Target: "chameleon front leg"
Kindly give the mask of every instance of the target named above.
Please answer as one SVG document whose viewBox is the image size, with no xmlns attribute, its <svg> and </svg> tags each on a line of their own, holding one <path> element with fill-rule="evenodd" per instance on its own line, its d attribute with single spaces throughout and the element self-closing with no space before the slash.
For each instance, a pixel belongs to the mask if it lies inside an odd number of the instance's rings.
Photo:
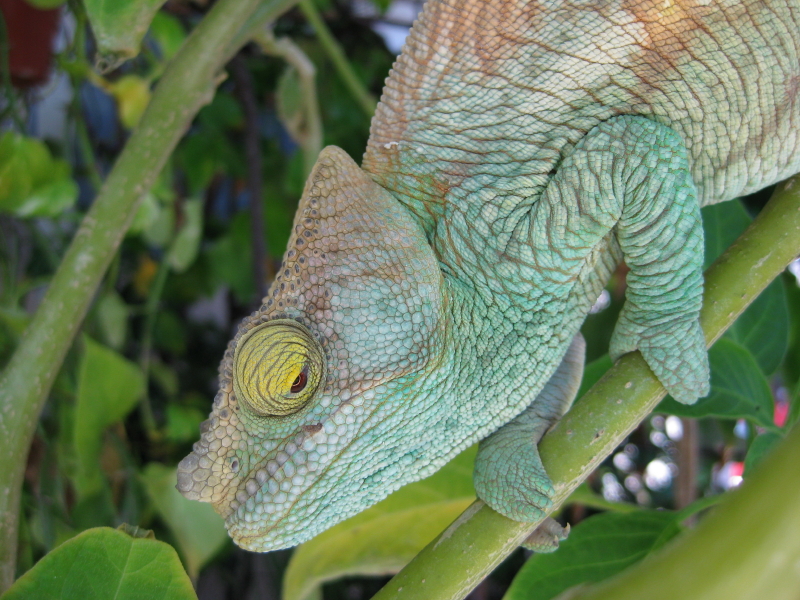
<svg viewBox="0 0 800 600">
<path fill-rule="evenodd" d="M 610 230 L 614 232 L 628 267 L 626 301 L 611 340 L 610 353 L 613 359 L 637 349 L 670 394 L 681 403 L 692 403 L 709 392 L 709 368 L 704 339 L 698 320 L 702 297 L 703 230 L 696 189 L 689 170 L 686 149 L 680 137 L 672 129 L 643 117 L 622 116 L 611 119 L 593 128 L 563 162 L 532 211 L 529 242 L 542 286 L 551 290 L 554 302 L 562 302 L 569 313 L 572 290 L 584 269 L 592 267 L 586 262 Z"/>
<path fill-rule="evenodd" d="M 538 286 L 547 292 L 545 310 L 548 320 L 561 311 L 567 322 L 573 319 L 583 291 L 577 288 L 609 232 L 614 232 L 628 267 L 626 302 L 612 338 L 610 351 L 613 358 L 638 348 L 657 377 L 677 400 L 689 403 L 708 393 L 708 359 L 698 319 L 702 298 L 703 233 L 695 187 L 689 171 L 686 150 L 679 136 L 667 127 L 643 117 L 616 117 L 592 129 L 560 166 L 542 196 L 532 208 L 527 242 Z M 478 495 L 497 511 L 517 521 L 535 521 L 547 512 L 552 503 L 553 487 L 541 464 L 536 444 L 549 426 L 563 414 L 572 402 L 583 361 L 574 358 L 575 340 L 556 374 L 536 400 L 521 414 L 481 443 L 476 461 L 475 485 Z M 550 532 L 544 538 L 554 539 Z"/>
<path fill-rule="evenodd" d="M 522 522 L 539 520 L 552 506 L 553 487 L 540 460 L 537 444 L 548 429 L 564 415 L 571 405 L 579 389 L 584 365 L 585 341 L 579 332 L 573 339 L 561 363 L 551 378 L 536 398 L 526 410 L 480 443 L 473 478 L 477 495 L 493 509 L 510 518 Z M 567 531 L 549 517 L 529 537 L 524 546 L 539 552 L 553 551 L 558 547 L 558 541 L 566 538 Z"/>
</svg>

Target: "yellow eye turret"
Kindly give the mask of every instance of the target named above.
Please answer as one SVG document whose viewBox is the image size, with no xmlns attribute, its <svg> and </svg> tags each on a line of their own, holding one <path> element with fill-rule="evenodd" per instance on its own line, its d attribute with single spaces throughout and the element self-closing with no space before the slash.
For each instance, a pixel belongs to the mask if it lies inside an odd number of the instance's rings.
<svg viewBox="0 0 800 600">
<path fill-rule="evenodd" d="M 258 414 L 264 416 L 285 416 L 298 411 L 313 397 L 324 376 L 324 354 L 319 344 L 302 325 L 292 320 L 280 319 L 265 323 L 251 330 L 240 339 L 235 350 L 233 365 L 233 383 L 236 396 Z"/>
</svg>

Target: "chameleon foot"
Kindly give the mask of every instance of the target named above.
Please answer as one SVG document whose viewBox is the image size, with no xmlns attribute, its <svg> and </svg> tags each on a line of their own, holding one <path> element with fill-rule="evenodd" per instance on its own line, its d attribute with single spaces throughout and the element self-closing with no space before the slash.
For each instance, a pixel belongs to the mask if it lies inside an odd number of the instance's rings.
<svg viewBox="0 0 800 600">
<path fill-rule="evenodd" d="M 569 523 L 564 528 L 556 521 L 552 518 L 548 517 L 529 535 L 521 545 L 527 549 L 539 553 L 548 553 L 553 552 L 558 549 L 560 542 L 567 539 L 570 529 Z"/>
<path fill-rule="evenodd" d="M 544 434 L 570 407 L 579 387 L 584 363 L 585 343 L 581 335 L 577 333 L 558 368 L 541 392 L 526 410 L 480 443 L 473 478 L 477 495 L 496 511 L 516 521 L 531 522 L 540 520 L 552 507 L 554 488 L 542 465 L 536 445 Z"/>
<path fill-rule="evenodd" d="M 709 392 L 709 363 L 703 333 L 696 319 L 675 321 L 652 325 L 637 324 L 630 315 L 630 311 L 623 310 L 611 339 L 610 356 L 615 360 L 624 353 L 639 349 L 649 366 L 668 391 L 676 400 L 685 404 L 692 404 L 700 397 L 706 396 Z"/>
</svg>

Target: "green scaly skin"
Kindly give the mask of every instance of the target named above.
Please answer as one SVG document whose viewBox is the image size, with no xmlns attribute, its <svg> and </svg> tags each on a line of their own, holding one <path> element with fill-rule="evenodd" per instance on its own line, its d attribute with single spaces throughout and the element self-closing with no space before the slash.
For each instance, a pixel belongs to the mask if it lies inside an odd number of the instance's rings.
<svg viewBox="0 0 800 600">
<path fill-rule="evenodd" d="M 549 508 L 551 489 L 536 452 L 536 441 L 570 405 L 580 370 L 579 343 L 570 343 L 615 265 L 624 258 L 629 267 L 627 300 L 611 344 L 612 357 L 637 349 L 675 398 L 689 403 L 708 392 L 708 365 L 696 319 L 702 295 L 702 231 L 699 207 L 752 192 L 799 170 L 800 1 L 623 0 L 595 3 L 429 0 L 391 74 L 375 117 L 362 169 L 339 149 L 325 148 L 306 186 L 283 267 L 261 308 L 242 323 L 220 364 L 220 391 L 194 451 L 179 464 L 178 488 L 186 497 L 213 503 L 238 545 L 261 552 L 295 545 L 371 505 L 406 483 L 428 476 L 460 451 L 481 439 L 475 477 L 477 494 L 498 511 L 520 521 L 533 520 Z M 299 403 L 278 415 L 263 414 L 232 380 L 237 344 L 275 320 L 293 319 L 321 377 L 319 387 L 269 401 Z M 550 525 L 529 541 L 540 551 L 556 544 L 564 533 Z M 279 365 L 283 346 L 275 346 L 269 363 Z"/>
</svg>

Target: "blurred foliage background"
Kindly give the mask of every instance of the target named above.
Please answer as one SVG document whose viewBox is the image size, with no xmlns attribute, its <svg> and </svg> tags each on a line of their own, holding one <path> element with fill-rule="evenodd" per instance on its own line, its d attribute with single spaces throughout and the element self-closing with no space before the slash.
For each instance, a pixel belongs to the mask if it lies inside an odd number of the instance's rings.
<svg viewBox="0 0 800 600">
<path fill-rule="evenodd" d="M 50 395 L 28 457 L 22 506 L 18 574 L 24 573 L 49 552 L 91 527 L 135 524 L 174 546 L 200 598 L 366 599 L 471 502 L 471 451 L 430 479 L 408 486 L 377 506 L 297 549 L 258 555 L 235 548 L 210 505 L 186 501 L 174 489 L 176 463 L 189 452 L 216 391 L 216 368 L 239 320 L 256 308 L 281 259 L 303 183 L 321 145 L 337 144 L 359 162 L 367 139 L 371 114 L 402 37 L 422 3 L 406 1 L 303 0 L 233 58 L 212 101 L 201 110 L 152 189 L 145 197 Z M 0 35 L 0 368 L 8 361 L 80 221 L 149 100 L 152 87 L 189 32 L 209 9 L 209 1 L 121 2 L 111 8 L 96 0 L 0 0 L 3 19 Z M 772 284 L 711 351 L 713 394 L 692 408 L 668 400 L 590 478 L 561 515 L 575 530 L 558 554 L 534 557 L 519 549 L 470 598 L 552 598 L 575 582 L 600 580 L 638 560 L 685 527 L 720 494 L 735 486 L 798 418 L 797 386 L 800 375 L 800 265 L 796 261 L 783 277 Z M 584 390 L 608 368 L 607 344 L 624 296 L 624 268 L 620 268 L 584 325 L 589 351 Z M 707 265 L 740 234 L 770 194 L 768 190 L 745 200 L 705 209 Z"/>
</svg>

